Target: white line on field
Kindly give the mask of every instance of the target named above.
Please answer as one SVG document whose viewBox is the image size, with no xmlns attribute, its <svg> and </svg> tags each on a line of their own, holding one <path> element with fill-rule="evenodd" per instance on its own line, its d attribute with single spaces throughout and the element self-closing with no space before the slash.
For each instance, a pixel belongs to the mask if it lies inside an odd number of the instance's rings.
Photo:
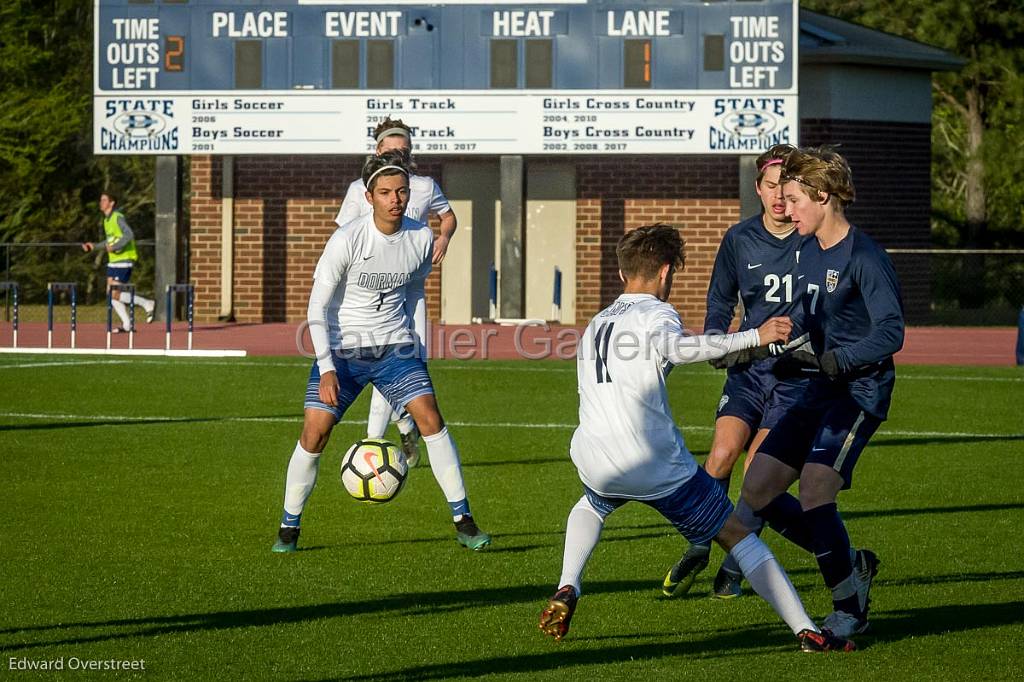
<svg viewBox="0 0 1024 682">
<path fill-rule="evenodd" d="M 550 373 L 558 374 L 576 372 L 575 366 L 537 366 L 528 361 L 522 362 L 533 366 L 496 366 L 484 364 L 488 361 L 475 361 L 464 364 L 449 364 L 439 365 L 431 363 L 429 368 L 431 372 L 464 371 Z M 0 370 L 11 369 L 77 365 L 118 364 L 180 365 L 190 361 L 184 358 L 164 359 L 100 360 L 75 360 L 10 364 L 0 363 Z M 956 375 L 918 375 L 898 372 L 897 382 L 908 381 L 932 381 L 1014 383 L 1024 383 L 1024 377 L 999 377 Z M 255 360 L 217 361 L 196 360 L 193 364 L 204 366 L 218 366 L 237 367 L 242 366 L 300 368 L 308 368 L 311 361 L 297 359 L 292 361 L 259 361 Z M 717 377 L 725 378 L 725 372 L 719 371 L 687 370 L 684 376 Z"/>
<path fill-rule="evenodd" d="M 70 360 L 68 361 L 59 361 L 7 364 L 0 364 L 0 369 L 15 369 L 63 366 L 75 365 L 73 366 L 91 365 L 127 364 L 132 361 L 126 360 Z"/>
<path fill-rule="evenodd" d="M 181 423 L 199 421 L 266 423 L 301 423 L 302 415 L 291 417 L 254 417 L 238 416 L 204 417 L 138 416 L 132 417 L 121 415 L 88 415 L 57 413 L 0 412 L 1 418 L 23 419 L 84 421 L 137 422 L 154 422 Z M 883 430 L 876 432 L 884 436 L 912 437 L 961 438 L 989 438 L 1024 439 L 1024 433 L 960 432 L 901 430 Z M 449 421 L 449 425 L 461 427 L 482 428 L 559 429 L 576 429 L 577 423 L 537 423 Z M 686 425 L 680 429 L 690 432 L 713 432 L 714 426 Z M 366 420 L 344 420 L 340 423 L 347 425 L 363 425 Z"/>
</svg>

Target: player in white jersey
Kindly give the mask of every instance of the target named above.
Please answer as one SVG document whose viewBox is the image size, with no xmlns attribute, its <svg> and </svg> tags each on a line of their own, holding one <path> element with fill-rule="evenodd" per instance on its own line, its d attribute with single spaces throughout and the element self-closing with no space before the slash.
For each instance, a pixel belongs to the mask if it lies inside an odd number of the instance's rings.
<svg viewBox="0 0 1024 682">
<path fill-rule="evenodd" d="M 429 227 L 404 215 L 408 194 L 408 172 L 401 153 L 391 152 L 369 158 L 363 169 L 367 201 L 372 202 L 373 213 L 347 223 L 331 236 L 317 265 L 307 311 L 310 334 L 316 356 L 307 384 L 303 430 L 288 465 L 283 514 L 273 552 L 296 552 L 302 512 L 316 481 L 320 458 L 333 428 L 368 382 L 378 388 L 395 409 L 408 411 L 422 434 L 430 457 L 431 469 L 450 507 L 458 543 L 475 550 L 488 546 L 492 539 L 474 523 L 466 496 L 458 452 L 439 411 L 422 351 L 410 326 L 411 312 L 423 297 L 423 283 L 431 268 L 433 235 Z"/>
<path fill-rule="evenodd" d="M 404 215 L 425 223 L 431 214 L 440 217 L 440 234 L 434 241 L 432 265 L 441 264 L 457 225 L 456 217 L 447 199 L 435 181 L 428 176 L 411 174 L 409 178 L 409 198 Z M 402 446 L 410 466 L 416 466 L 419 460 L 418 433 L 412 419 L 407 415 L 401 416 L 393 410 L 379 390 L 373 387 L 367 425 L 367 437 L 372 439 L 383 438 L 389 420 L 395 421 L 401 437 Z M 403 152 L 410 170 L 416 168 L 411 159 L 411 129 L 399 119 L 387 118 L 374 129 L 377 154 L 393 151 Z M 360 177 L 351 183 L 335 220 L 339 227 L 358 217 L 368 215 L 373 210 L 365 198 L 366 186 Z M 422 341 L 427 336 L 425 303 L 421 303 L 413 312 L 413 326 Z"/>
<path fill-rule="evenodd" d="M 819 630 L 808 616 L 788 577 L 765 544 L 739 521 L 727 496 L 690 454 L 669 410 L 665 379 L 672 366 L 723 357 L 730 352 L 788 340 L 791 324 L 788 318 L 771 318 L 758 328 L 735 334 L 692 336 L 685 334 L 678 313 L 667 303 L 675 270 L 684 265 L 684 244 L 677 230 L 665 225 L 650 225 L 624 235 L 617 247 L 620 277 L 625 284 L 625 292 L 590 322 L 578 347 L 577 360 L 580 423 L 571 440 L 570 453 L 585 491 L 568 516 L 560 587 L 541 614 L 539 627 L 558 640 L 567 633 L 580 594 L 583 569 L 598 541 L 607 515 L 632 499 L 656 508 L 690 543 L 715 541 L 734 556 L 755 591 L 770 603 L 797 636 L 804 651 L 853 650 L 853 643 Z M 663 587 L 671 588 L 671 575 Z"/>
</svg>

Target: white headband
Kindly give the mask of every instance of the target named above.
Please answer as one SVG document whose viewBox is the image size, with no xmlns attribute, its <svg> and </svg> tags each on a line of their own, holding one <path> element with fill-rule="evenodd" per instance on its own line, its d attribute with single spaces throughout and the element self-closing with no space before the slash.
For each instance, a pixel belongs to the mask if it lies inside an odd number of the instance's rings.
<svg viewBox="0 0 1024 682">
<path fill-rule="evenodd" d="M 399 171 L 407 176 L 409 175 L 408 171 L 400 166 L 392 165 L 387 165 L 380 168 L 372 173 L 367 180 L 365 184 L 368 190 L 374 178 L 383 171 L 389 169 L 394 169 Z"/>
<path fill-rule="evenodd" d="M 386 137 L 393 135 L 400 135 L 408 139 L 410 138 L 408 131 L 403 128 L 396 127 L 394 128 L 390 128 L 383 131 L 376 137 L 376 141 L 379 143 Z"/>
</svg>

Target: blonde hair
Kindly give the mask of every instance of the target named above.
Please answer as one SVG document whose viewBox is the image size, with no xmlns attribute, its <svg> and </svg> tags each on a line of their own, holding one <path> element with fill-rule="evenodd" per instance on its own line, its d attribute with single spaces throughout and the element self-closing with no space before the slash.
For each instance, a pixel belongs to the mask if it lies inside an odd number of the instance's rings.
<svg viewBox="0 0 1024 682">
<path fill-rule="evenodd" d="M 846 159 L 830 146 L 797 149 L 787 157 L 783 164 L 780 178 L 781 182 L 796 182 L 800 184 L 805 194 L 816 201 L 820 201 L 819 193 L 826 193 L 826 203 L 833 197 L 837 200 L 839 211 L 843 210 L 855 200 L 855 190 L 852 179 L 852 172 Z"/>
</svg>

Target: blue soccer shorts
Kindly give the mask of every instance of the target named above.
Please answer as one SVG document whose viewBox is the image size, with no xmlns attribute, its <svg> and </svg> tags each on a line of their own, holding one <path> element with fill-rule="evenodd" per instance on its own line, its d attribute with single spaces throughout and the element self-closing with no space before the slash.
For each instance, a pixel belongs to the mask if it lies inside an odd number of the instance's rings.
<svg viewBox="0 0 1024 682">
<path fill-rule="evenodd" d="M 852 484 L 853 469 L 870 438 L 880 426 L 883 420 L 867 412 L 844 391 L 828 398 L 818 391 L 819 400 L 803 400 L 786 413 L 759 447 L 759 454 L 771 456 L 799 472 L 806 463 L 822 464 L 833 468 L 843 479 L 843 489 L 849 489 Z"/>
<path fill-rule="evenodd" d="M 641 502 L 653 508 L 669 521 L 691 544 L 707 544 L 717 536 L 733 511 L 733 504 L 720 486 L 703 468 L 698 467 L 694 476 L 666 496 L 647 500 L 632 500 L 628 498 L 603 496 L 584 485 L 584 492 L 591 504 L 604 518 L 627 502 L 632 501 Z"/>
<path fill-rule="evenodd" d="M 782 417 L 799 399 L 806 389 L 808 380 L 799 378 L 780 380 L 771 372 L 771 364 L 762 363 L 753 365 L 738 371 L 731 371 L 726 380 L 716 414 L 716 419 L 725 416 L 735 417 L 743 421 L 751 428 L 752 436 L 760 429 L 772 429 Z"/>
<path fill-rule="evenodd" d="M 333 350 L 333 359 L 339 384 L 338 406 L 331 406 L 321 402 L 319 397 L 320 371 L 316 360 L 312 365 L 306 390 L 304 407 L 331 412 L 339 422 L 344 413 L 367 384 L 372 384 L 382 393 L 396 412 L 401 413 L 407 403 L 419 396 L 435 393 L 425 363 L 414 344 L 388 345 L 380 349 Z"/>
<path fill-rule="evenodd" d="M 133 267 L 115 267 L 107 265 L 106 275 L 108 278 L 112 278 L 121 283 L 129 283 L 131 276 Z"/>
</svg>

